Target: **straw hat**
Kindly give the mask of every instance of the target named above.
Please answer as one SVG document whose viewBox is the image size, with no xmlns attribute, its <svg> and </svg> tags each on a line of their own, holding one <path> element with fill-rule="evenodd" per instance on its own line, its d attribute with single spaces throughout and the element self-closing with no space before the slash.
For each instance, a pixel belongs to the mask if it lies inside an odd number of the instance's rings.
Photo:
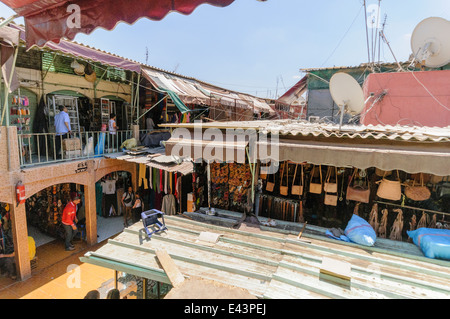
<svg viewBox="0 0 450 319">
<path fill-rule="evenodd" d="M 89 64 L 87 64 L 84 70 L 85 79 L 89 82 L 95 82 L 96 78 L 96 74 L 92 68 Z"/>
<path fill-rule="evenodd" d="M 86 74 L 84 75 L 86 80 L 89 82 L 93 82 L 91 83 L 95 82 L 96 78 L 96 74 L 97 73 L 93 72 L 90 74 Z"/>
<path fill-rule="evenodd" d="M 84 75 L 85 73 L 85 66 L 81 64 L 79 64 L 75 59 L 70 66 L 74 69 L 74 72 L 78 75 Z"/>
</svg>

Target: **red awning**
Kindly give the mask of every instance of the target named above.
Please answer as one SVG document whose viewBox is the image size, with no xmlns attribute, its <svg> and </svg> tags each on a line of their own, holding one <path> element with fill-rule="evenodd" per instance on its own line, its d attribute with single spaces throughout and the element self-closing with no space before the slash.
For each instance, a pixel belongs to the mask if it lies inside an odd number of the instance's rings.
<svg viewBox="0 0 450 319">
<path fill-rule="evenodd" d="M 27 48 L 33 45 L 43 46 L 48 41 L 58 43 L 62 37 L 71 40 L 79 33 L 89 34 L 99 26 L 111 31 L 120 21 L 131 24 L 143 16 L 153 20 L 161 20 L 169 13 L 174 11 L 187 15 L 191 14 L 199 5 L 206 3 L 212 5 L 223 7 L 230 5 L 234 0 L 94 0 L 10 0 L 0 0 L 25 19 Z"/>
</svg>

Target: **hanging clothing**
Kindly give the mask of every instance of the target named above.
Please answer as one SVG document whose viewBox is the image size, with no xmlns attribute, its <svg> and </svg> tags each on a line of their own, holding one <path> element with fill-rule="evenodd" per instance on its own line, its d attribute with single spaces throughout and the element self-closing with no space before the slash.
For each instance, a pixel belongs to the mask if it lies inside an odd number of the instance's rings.
<svg viewBox="0 0 450 319">
<path fill-rule="evenodd" d="M 123 207 L 122 202 L 122 197 L 125 191 L 125 189 L 123 188 L 118 188 L 116 193 L 117 201 L 117 205 L 118 209 L 117 211 L 118 215 L 122 215 L 123 214 L 122 207 Z"/>
<path fill-rule="evenodd" d="M 164 188 L 163 187 L 163 171 L 161 170 L 159 170 L 159 178 L 160 176 L 159 183 L 159 192 L 162 192 Z"/>
<path fill-rule="evenodd" d="M 161 188 L 158 186 L 160 185 L 159 182 L 160 176 L 159 171 L 160 170 L 155 168 L 155 175 L 154 179 L 155 185 L 155 190 L 157 194 L 161 193 Z"/>
<path fill-rule="evenodd" d="M 155 197 L 154 208 L 161 211 L 163 195 L 162 193 L 155 193 Z"/>
<path fill-rule="evenodd" d="M 173 194 L 168 194 L 163 197 L 161 211 L 165 213 L 167 215 L 175 215 L 176 213 L 176 205 L 175 198 Z"/>
<path fill-rule="evenodd" d="M 97 215 L 101 215 L 102 209 L 102 201 L 103 195 L 102 184 L 99 182 L 98 181 L 95 185 L 96 201 L 96 207 Z"/>
<path fill-rule="evenodd" d="M 148 184 L 146 175 L 147 167 L 145 164 L 139 164 L 139 176 L 138 178 L 139 182 L 138 186 L 140 187 L 143 183 L 144 185 L 144 189 L 148 189 Z"/>
<path fill-rule="evenodd" d="M 150 189 L 153 189 L 153 168 L 151 167 L 147 168 L 149 169 L 149 185 Z"/>
<path fill-rule="evenodd" d="M 108 195 L 115 194 L 116 190 L 116 181 L 114 180 L 104 180 L 106 181 L 102 182 L 103 193 Z"/>
<path fill-rule="evenodd" d="M 164 171 L 164 193 L 167 194 L 168 194 L 168 172 L 166 171 Z"/>
<path fill-rule="evenodd" d="M 176 198 L 177 196 L 178 198 L 177 185 L 178 173 L 175 173 L 174 176 L 174 183 L 175 187 L 173 191 L 172 192 Z"/>
</svg>

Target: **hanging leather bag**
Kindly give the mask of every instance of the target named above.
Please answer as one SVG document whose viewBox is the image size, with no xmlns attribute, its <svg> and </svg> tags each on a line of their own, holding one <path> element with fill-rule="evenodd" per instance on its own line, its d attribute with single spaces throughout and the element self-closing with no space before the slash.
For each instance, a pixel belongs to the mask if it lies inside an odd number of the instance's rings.
<svg viewBox="0 0 450 319">
<path fill-rule="evenodd" d="M 324 184 L 324 192 L 331 193 L 337 193 L 338 188 L 337 179 L 337 169 L 335 166 L 335 173 L 336 181 L 335 183 L 331 183 L 330 181 L 332 169 L 332 167 L 329 167 L 327 173 L 326 180 Z"/>
<path fill-rule="evenodd" d="M 379 184 L 377 191 L 377 196 L 381 198 L 394 201 L 398 201 L 401 200 L 402 195 L 401 188 L 401 182 L 399 176 L 398 169 L 397 172 L 397 180 L 389 180 L 385 178 L 385 176 L 384 175 L 382 180 L 375 183 Z"/>
<path fill-rule="evenodd" d="M 288 170 L 289 166 L 288 162 L 285 162 L 284 167 L 281 173 L 280 180 L 280 195 L 287 196 L 288 194 Z M 283 183 L 284 171 L 286 175 L 286 186 L 283 186 Z"/>
<path fill-rule="evenodd" d="M 364 186 L 353 185 L 353 181 L 355 176 L 358 170 L 356 167 L 350 179 L 347 189 L 346 198 L 347 200 L 359 202 L 364 203 L 369 203 L 370 199 L 370 186 L 367 180 L 367 176 L 366 179 L 367 184 L 368 185 Z"/>
<path fill-rule="evenodd" d="M 311 176 L 309 188 L 309 192 L 315 194 L 321 194 L 322 192 L 323 187 L 322 180 L 322 176 L 321 165 L 318 166 L 320 176 L 320 180 L 319 183 L 313 183 L 314 173 L 315 173 L 316 165 L 314 165 L 312 170 L 311 172 Z"/>
<path fill-rule="evenodd" d="M 411 186 L 406 186 L 404 192 L 406 197 L 414 201 L 423 201 L 428 200 L 431 196 L 431 192 L 424 184 L 423 178 L 423 174 L 421 172 L 420 177 L 420 185 L 416 185 L 416 181 L 415 178 Z"/>
<path fill-rule="evenodd" d="M 303 166 L 301 163 L 300 166 L 301 172 L 300 183 L 299 185 L 295 185 L 295 181 L 298 167 L 298 164 L 296 164 L 292 186 L 291 190 L 291 194 L 293 195 L 297 195 L 301 196 L 303 194 L 303 190 L 304 176 Z"/>
<path fill-rule="evenodd" d="M 324 200 L 324 204 L 328 206 L 337 206 L 338 199 L 337 190 L 338 192 L 338 187 L 337 176 L 338 176 L 337 172 L 337 168 L 335 166 L 335 172 L 336 182 L 334 183 L 330 183 L 331 174 L 332 170 L 332 167 L 329 167 L 327 173 L 326 180 L 324 184 L 324 189 L 325 195 Z"/>
<path fill-rule="evenodd" d="M 338 196 L 337 194 L 327 193 L 326 192 L 324 200 L 324 204 L 328 206 L 337 206 L 338 200 Z"/>
<path fill-rule="evenodd" d="M 275 179 L 275 174 L 271 174 L 267 176 L 266 191 L 269 192 L 273 192 L 275 186 L 275 182 L 273 181 L 274 182 L 269 181 L 269 176 L 273 176 L 273 179 Z"/>
</svg>

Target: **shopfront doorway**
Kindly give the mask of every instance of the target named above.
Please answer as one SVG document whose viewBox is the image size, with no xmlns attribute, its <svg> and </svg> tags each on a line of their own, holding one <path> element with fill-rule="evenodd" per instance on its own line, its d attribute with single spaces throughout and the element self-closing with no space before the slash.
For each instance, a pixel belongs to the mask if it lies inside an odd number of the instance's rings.
<svg viewBox="0 0 450 319">
<path fill-rule="evenodd" d="M 127 188 L 132 185 L 132 180 L 130 172 L 120 171 L 107 174 L 96 183 L 96 201 L 98 242 L 105 240 L 123 231 L 124 227 L 124 208 L 121 199 Z"/>
</svg>

